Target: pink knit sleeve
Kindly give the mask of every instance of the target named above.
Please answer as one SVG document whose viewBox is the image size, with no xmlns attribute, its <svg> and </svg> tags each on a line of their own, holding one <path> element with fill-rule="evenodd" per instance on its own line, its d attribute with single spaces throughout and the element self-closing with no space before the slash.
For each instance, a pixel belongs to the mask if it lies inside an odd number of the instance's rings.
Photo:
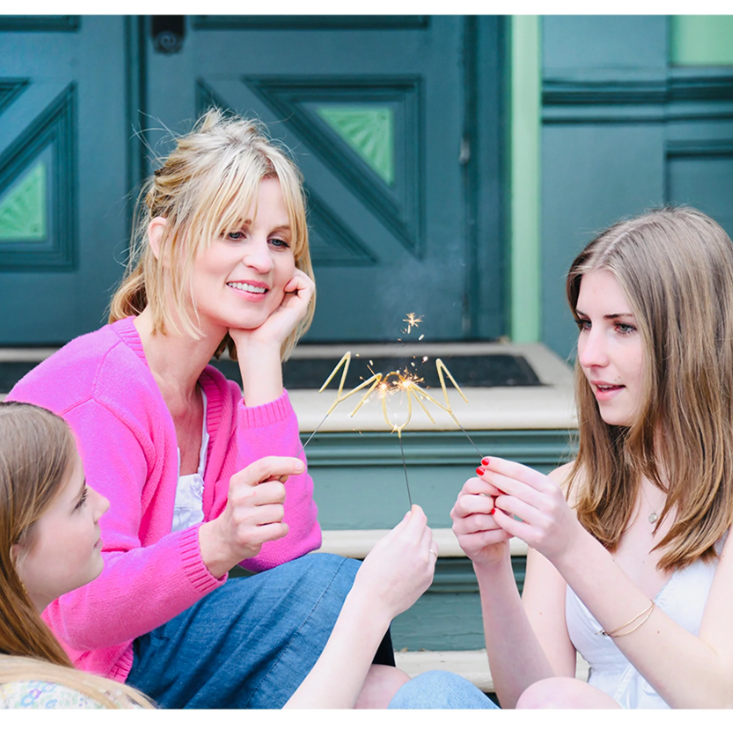
<svg viewBox="0 0 733 733">
<path fill-rule="evenodd" d="M 299 435 L 297 419 L 286 391 L 277 401 L 251 408 L 244 405 L 237 385 L 230 383 L 230 396 L 234 404 L 233 418 L 236 424 L 222 477 L 227 489 L 231 475 L 254 461 L 266 456 L 297 456 L 305 462 L 305 455 L 300 453 L 302 446 Z M 317 508 L 313 498 L 313 482 L 307 471 L 298 476 L 292 476 L 286 481 L 285 520 L 289 528 L 288 535 L 280 540 L 265 543 L 257 556 L 240 564 L 248 570 L 261 571 L 299 557 L 321 546 L 321 530 L 317 520 Z M 220 491 L 226 490 L 223 484 Z"/>
<path fill-rule="evenodd" d="M 45 611 L 44 618 L 69 647 L 79 651 L 112 646 L 138 637 L 168 621 L 192 605 L 226 580 L 213 578 L 201 559 L 198 538 L 198 525 L 171 534 L 169 518 L 172 510 L 154 506 L 161 492 L 156 490 L 163 460 L 151 437 L 126 425 L 106 408 L 93 400 L 89 400 L 63 414 L 76 434 L 80 445 L 88 484 L 109 499 L 111 508 L 100 520 L 103 543 L 104 571 L 95 581 L 54 601 Z M 147 536 L 161 536 L 145 547 L 140 538 Z M 151 520 L 167 523 L 167 528 L 149 526 Z"/>
</svg>

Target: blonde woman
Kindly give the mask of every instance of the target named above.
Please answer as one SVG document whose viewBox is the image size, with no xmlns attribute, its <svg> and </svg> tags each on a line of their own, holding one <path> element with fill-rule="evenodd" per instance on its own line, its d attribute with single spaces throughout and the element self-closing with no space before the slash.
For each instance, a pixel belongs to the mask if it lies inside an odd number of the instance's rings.
<svg viewBox="0 0 733 733">
<path fill-rule="evenodd" d="M 66 418 L 79 439 L 90 483 L 112 503 L 101 524 L 105 570 L 96 581 L 49 604 L 43 615 L 75 666 L 140 688 L 163 707 L 283 707 L 322 652 L 360 564 L 328 554 L 308 555 L 322 541 L 295 416 L 283 385 L 281 363 L 312 320 L 315 298 L 300 173 L 287 155 L 267 138 L 258 124 L 212 110 L 180 140 L 144 189 L 129 274 L 111 301 L 110 325 L 72 341 L 19 382 L 10 394 L 11 399 L 37 403 Z M 388 634 L 362 689 L 357 705 L 384 706 L 407 677 L 395 668 Z M 240 367 L 244 394 L 208 362 L 227 348 Z M 228 572 L 238 564 L 258 574 L 228 581 Z"/>
<path fill-rule="evenodd" d="M 579 327 L 576 373 L 580 441 L 577 460 L 547 475 L 495 456 L 484 459 L 476 477 L 465 483 L 452 512 L 454 532 L 473 563 L 480 589 L 487 649 L 497 694 L 503 707 L 614 708 L 720 708 L 733 706 L 733 541 L 729 534 L 733 511 L 733 244 L 722 228 L 704 214 L 689 208 L 666 208 L 617 224 L 594 239 L 574 261 L 567 279 L 568 300 Z M 511 569 L 508 539 L 514 535 L 530 545 L 523 596 L 520 601 Z M 394 705 L 418 706 L 430 692 L 429 680 L 415 679 L 398 692 Z M 577 652 L 591 664 L 588 683 L 575 679 Z"/>
</svg>

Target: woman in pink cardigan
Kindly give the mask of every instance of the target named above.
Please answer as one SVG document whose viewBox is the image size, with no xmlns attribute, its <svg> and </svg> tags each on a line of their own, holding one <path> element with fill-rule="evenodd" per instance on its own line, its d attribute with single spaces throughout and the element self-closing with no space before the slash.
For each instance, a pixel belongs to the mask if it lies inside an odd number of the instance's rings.
<svg viewBox="0 0 733 733">
<path fill-rule="evenodd" d="M 164 707 L 282 707 L 318 660 L 354 578 L 359 563 L 324 553 L 304 556 L 321 545 L 321 535 L 300 443 L 296 417 L 283 386 L 281 363 L 313 319 L 314 288 L 300 175 L 291 160 L 262 133 L 256 124 L 212 110 L 183 138 L 148 183 L 138 219 L 129 273 L 113 298 L 109 325 L 72 341 L 19 381 L 8 399 L 37 403 L 66 418 L 77 436 L 89 483 L 112 504 L 101 520 L 104 570 L 97 580 L 50 603 L 43 615 L 76 667 L 132 684 Z M 384 706 L 407 677 L 395 669 L 388 634 L 366 679 L 358 704 Z M 227 348 L 241 369 L 243 392 L 208 363 Z M 228 571 L 238 564 L 258 574 L 226 582 Z"/>
</svg>

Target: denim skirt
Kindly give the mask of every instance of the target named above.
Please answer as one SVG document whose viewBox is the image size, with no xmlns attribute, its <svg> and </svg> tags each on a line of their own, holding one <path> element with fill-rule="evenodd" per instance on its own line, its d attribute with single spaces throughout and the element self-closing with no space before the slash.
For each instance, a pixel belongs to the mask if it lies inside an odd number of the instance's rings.
<svg viewBox="0 0 733 733">
<path fill-rule="evenodd" d="M 134 662 L 126 683 L 146 693 L 162 708 L 282 708 L 317 661 L 328 639 L 360 565 L 358 561 L 324 553 L 313 553 L 250 577 L 231 579 L 172 620 L 134 641 Z M 379 661 L 388 663 L 392 656 L 391 640 L 386 636 Z"/>
</svg>

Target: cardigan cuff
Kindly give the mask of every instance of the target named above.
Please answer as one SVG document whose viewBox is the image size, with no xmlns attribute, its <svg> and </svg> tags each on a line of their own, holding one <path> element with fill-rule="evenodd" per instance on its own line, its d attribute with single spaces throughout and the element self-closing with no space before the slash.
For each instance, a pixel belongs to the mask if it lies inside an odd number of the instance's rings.
<svg viewBox="0 0 733 733">
<path fill-rule="evenodd" d="M 266 427 L 286 419 L 293 414 L 293 409 L 288 396 L 287 390 L 284 389 L 282 394 L 276 401 L 253 407 L 248 407 L 240 400 L 238 411 L 239 415 L 240 427 L 246 429 Z"/>
<path fill-rule="evenodd" d="M 228 577 L 228 572 L 220 578 L 214 577 L 208 569 L 202 559 L 199 540 L 199 530 L 202 524 L 200 523 L 181 531 L 179 538 L 179 544 L 184 571 L 196 591 L 202 596 L 219 587 L 225 583 Z"/>
</svg>

